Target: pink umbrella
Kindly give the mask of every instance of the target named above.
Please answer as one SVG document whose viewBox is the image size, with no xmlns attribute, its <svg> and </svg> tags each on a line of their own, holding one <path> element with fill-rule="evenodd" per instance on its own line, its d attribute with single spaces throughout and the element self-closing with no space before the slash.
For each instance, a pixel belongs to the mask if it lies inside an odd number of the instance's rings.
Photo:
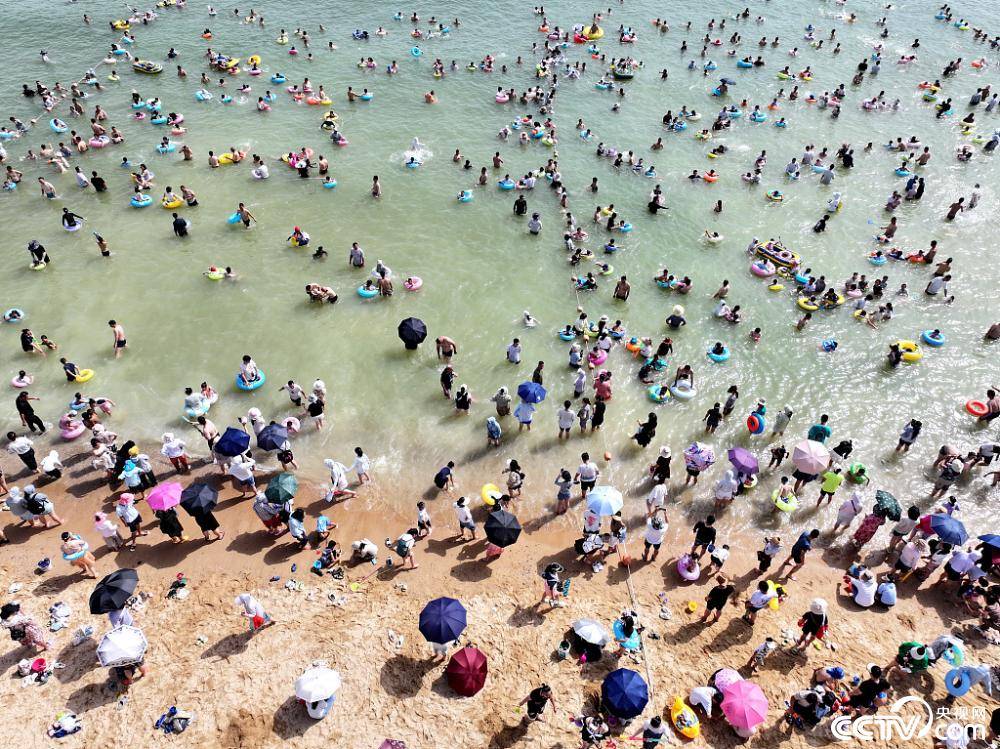
<svg viewBox="0 0 1000 749">
<path fill-rule="evenodd" d="M 729 686 L 738 682 L 743 681 L 743 677 L 734 669 L 725 668 L 720 670 L 715 674 L 714 681 L 714 687 L 721 692 Z"/>
<path fill-rule="evenodd" d="M 752 682 L 743 680 L 732 684 L 721 690 L 723 694 L 722 710 L 730 724 L 738 730 L 747 731 L 764 722 L 766 718 L 769 705 L 768 700 L 758 685 Z"/>
<path fill-rule="evenodd" d="M 152 489 L 147 497 L 147 502 L 150 508 L 155 511 L 169 509 L 179 504 L 181 498 L 182 488 L 180 484 L 176 482 L 168 482 L 170 483 L 159 484 Z"/>
</svg>

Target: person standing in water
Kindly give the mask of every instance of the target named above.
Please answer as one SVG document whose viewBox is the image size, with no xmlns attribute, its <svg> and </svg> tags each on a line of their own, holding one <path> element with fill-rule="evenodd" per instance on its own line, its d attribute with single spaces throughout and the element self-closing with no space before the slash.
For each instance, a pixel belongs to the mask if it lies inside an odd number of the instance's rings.
<svg viewBox="0 0 1000 749">
<path fill-rule="evenodd" d="M 113 347 L 116 359 L 120 358 L 121 354 L 127 346 L 127 343 L 124 328 L 113 319 L 108 322 L 109 327 L 113 329 Z"/>
</svg>

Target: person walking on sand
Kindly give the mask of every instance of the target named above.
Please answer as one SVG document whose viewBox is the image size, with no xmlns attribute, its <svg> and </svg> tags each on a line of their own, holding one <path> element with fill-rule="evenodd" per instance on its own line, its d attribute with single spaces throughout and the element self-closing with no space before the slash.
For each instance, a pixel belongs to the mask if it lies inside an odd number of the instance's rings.
<svg viewBox="0 0 1000 749">
<path fill-rule="evenodd" d="M 706 608 L 700 620 L 702 624 L 713 624 L 718 621 L 727 602 L 731 602 L 734 607 L 738 605 L 735 586 L 730 583 L 725 575 L 719 574 L 716 578 L 716 584 L 709 592 L 706 597 Z M 707 621 L 711 615 L 711 621 Z"/>
<path fill-rule="evenodd" d="M 242 607 L 241 615 L 248 620 L 250 633 L 253 634 L 265 628 L 272 626 L 276 623 L 265 610 L 261 603 L 251 594 L 245 593 L 236 597 L 234 601 L 235 605 Z"/>
<path fill-rule="evenodd" d="M 64 531 L 61 535 L 61 551 L 63 558 L 73 566 L 81 570 L 85 577 L 94 579 L 98 577 L 96 571 L 96 559 L 90 551 L 89 546 L 79 535 Z"/>
<path fill-rule="evenodd" d="M 802 532 L 796 541 L 793 545 L 789 555 L 782 563 L 777 570 L 776 575 L 780 575 L 785 566 L 792 565 L 787 577 L 791 580 L 795 580 L 795 573 L 804 565 L 807 553 L 812 549 L 812 543 L 820 536 L 820 532 L 817 528 L 811 530 Z"/>
<path fill-rule="evenodd" d="M 120 357 L 127 345 L 126 337 L 124 329 L 116 320 L 113 319 L 108 321 L 108 326 L 113 330 L 113 348 L 116 360 Z"/>
<path fill-rule="evenodd" d="M 393 549 L 402 560 L 401 566 L 408 567 L 412 570 L 416 570 L 419 566 L 415 561 L 413 551 L 419 531 L 415 528 L 410 528 L 399 536 L 393 544 L 388 537 L 385 541 L 387 547 Z"/>
<path fill-rule="evenodd" d="M 558 710 L 551 689 L 548 684 L 543 684 L 537 688 L 533 689 L 518 705 L 518 709 L 525 707 L 525 719 L 529 721 L 537 721 L 544 720 L 542 716 L 546 706 L 550 703 L 554 712 Z"/>
<path fill-rule="evenodd" d="M 461 497 L 454 503 L 454 508 L 460 529 L 454 538 L 465 541 L 465 532 L 469 530 L 470 536 L 469 540 L 476 540 L 476 526 L 465 497 Z"/>
</svg>

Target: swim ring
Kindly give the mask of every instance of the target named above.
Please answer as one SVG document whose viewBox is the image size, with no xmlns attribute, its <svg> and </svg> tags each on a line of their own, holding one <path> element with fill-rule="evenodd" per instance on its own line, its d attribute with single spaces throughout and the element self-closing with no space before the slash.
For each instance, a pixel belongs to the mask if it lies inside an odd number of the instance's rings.
<svg viewBox="0 0 1000 749">
<path fill-rule="evenodd" d="M 912 363 L 918 362 L 922 358 L 923 354 L 918 344 L 909 340 L 900 340 L 896 342 L 899 349 L 903 352 L 902 357 L 903 362 Z"/>
<path fill-rule="evenodd" d="M 775 489 L 772 493 L 771 497 L 773 505 L 783 512 L 792 512 L 797 509 L 798 505 L 797 497 L 794 494 L 786 498 L 779 497 L 779 489 Z"/>
<path fill-rule="evenodd" d="M 85 383 L 91 380 L 94 376 L 95 372 L 91 369 L 79 369 L 79 375 L 75 377 L 75 382 L 80 383 Z"/>
<path fill-rule="evenodd" d="M 497 485 L 489 483 L 482 486 L 480 495 L 484 503 L 489 506 L 494 506 L 499 499 L 503 496 L 503 493 Z"/>
<path fill-rule="evenodd" d="M 365 299 L 372 298 L 378 295 L 378 291 L 375 287 L 367 288 L 362 285 L 357 288 L 357 295 Z"/>
<path fill-rule="evenodd" d="M 717 363 L 721 363 L 729 360 L 730 356 L 730 352 L 728 347 L 723 347 L 722 353 L 717 354 L 710 350 L 707 353 L 708 358 L 712 361 Z"/>
<path fill-rule="evenodd" d="M 252 391 L 260 388 L 266 382 L 266 374 L 262 371 L 258 371 L 259 376 L 258 379 L 248 385 L 244 383 L 240 375 L 236 375 L 235 382 L 237 388 L 243 391 Z"/>
<path fill-rule="evenodd" d="M 765 417 L 761 413 L 753 412 L 748 417 L 746 423 L 748 430 L 752 435 L 757 435 L 761 434 L 765 431 L 766 427 Z"/>
<path fill-rule="evenodd" d="M 405 280 L 403 285 L 406 290 L 413 291 L 417 291 L 422 288 L 423 283 L 422 279 L 418 276 L 411 276 Z"/>
<path fill-rule="evenodd" d="M 683 400 L 689 400 L 696 395 L 696 389 L 686 380 L 682 380 L 672 385 L 669 388 L 671 394 L 676 398 Z"/>
<path fill-rule="evenodd" d="M 942 347 L 946 341 L 945 336 L 939 332 L 936 337 L 933 330 L 924 330 L 921 335 L 921 340 L 928 345 L 932 347 Z"/>
</svg>

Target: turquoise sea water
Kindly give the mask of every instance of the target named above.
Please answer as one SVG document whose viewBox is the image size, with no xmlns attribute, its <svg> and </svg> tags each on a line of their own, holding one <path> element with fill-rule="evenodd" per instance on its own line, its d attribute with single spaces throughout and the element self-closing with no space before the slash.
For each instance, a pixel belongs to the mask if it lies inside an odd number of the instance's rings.
<svg viewBox="0 0 1000 749">
<path fill-rule="evenodd" d="M 461 18 L 451 36 L 420 42 L 424 56 L 410 56 L 412 24 L 392 22 L 395 6 L 363 2 L 341 11 L 295 0 L 252 4 L 266 19 L 265 30 L 236 21 L 230 4 L 209 19 L 204 3 L 164 11 L 154 25 L 134 27 L 137 56 L 165 64 L 160 76 L 141 76 L 119 63 L 121 78 L 93 95 L 128 141 L 71 160 L 106 177 L 110 192 L 97 196 L 37 162 L 19 162 L 26 149 L 57 140 L 34 101 L 19 96 L 21 82 L 78 80 L 119 37 L 106 24 L 127 11 L 113 3 L 1 4 L 0 31 L 23 46 L 8 48 L 0 81 L 0 112 L 40 122 L 25 139 L 6 144 L 11 161 L 26 173 L 18 192 L 1 195 L 0 307 L 22 307 L 35 334 L 48 333 L 71 360 L 98 373 L 83 392 L 117 400 L 116 429 L 138 440 L 186 429 L 179 417 L 184 388 L 208 379 L 223 395 L 210 416 L 221 426 L 256 405 L 268 419 L 291 412 L 278 384 L 321 377 L 330 389 L 328 429 L 298 437 L 296 452 L 306 471 L 319 474 L 322 456 L 346 460 L 354 444 L 364 445 L 381 475 L 422 482 L 443 461 L 458 460 L 465 490 L 496 477 L 503 458 L 517 457 L 529 473 L 529 497 L 547 502 L 556 468 L 576 466 L 581 449 L 616 455 L 606 475 L 622 487 L 637 485 L 658 444 L 670 444 L 676 456 L 702 431 L 699 419 L 736 382 L 743 395 L 734 417 L 710 440 L 719 454 L 736 442 L 765 452 L 765 438 L 750 439 L 742 422 L 757 397 L 796 410 L 787 447 L 823 412 L 831 414 L 835 442 L 853 437 L 856 457 L 873 466 L 878 481 L 909 501 L 929 491 L 921 467 L 943 441 L 973 448 L 986 438 L 961 405 L 997 379 L 996 348 L 981 344 L 982 333 L 995 318 L 996 164 L 978 145 L 971 164 L 958 163 L 956 118 L 936 120 L 914 84 L 938 76 L 948 59 L 987 57 L 987 69 L 964 68 L 944 84 L 960 118 L 974 88 L 996 80 L 997 56 L 966 33 L 934 20 L 934 3 L 905 3 L 891 14 L 882 71 L 849 91 L 841 116 L 787 99 L 766 124 L 742 121 L 708 143 L 660 129 L 662 113 L 685 106 L 706 112 L 703 128 L 721 103 L 707 93 L 720 74 L 737 80 L 729 100 L 765 104 L 793 82 L 775 80 L 777 69 L 812 67 L 816 78 L 799 92 L 833 90 L 878 43 L 880 4 L 753 3 L 767 23 L 729 21 L 721 37 L 744 36 L 736 59 L 712 47 L 719 71 L 704 78 L 698 54 L 709 16 L 733 15 L 743 4 L 670 3 L 670 33 L 659 34 L 649 22 L 669 6 L 633 1 L 614 9 L 599 48 L 610 57 L 629 53 L 645 63 L 614 114 L 615 94 L 594 89 L 600 64 L 572 43 L 566 58 L 587 61 L 587 72 L 576 82 L 560 76 L 555 112 L 559 164 L 574 212 L 598 252 L 607 235 L 589 223 L 596 204 L 612 204 L 635 228 L 610 262 L 633 283 L 628 304 L 611 300 L 612 282 L 579 297 L 570 286 L 556 197 L 543 183 L 526 198 L 545 226 L 537 238 L 510 212 L 514 195 L 497 191 L 494 180 L 542 166 L 554 150 L 497 141 L 496 133 L 526 109 L 493 103 L 496 88 L 536 86 L 531 45 L 544 41 L 530 7 L 476 2 L 417 8 L 422 17 Z M 651 410 L 629 354 L 616 349 L 609 362 L 617 386 L 600 435 L 556 443 L 555 411 L 572 388 L 564 344 L 554 331 L 575 317 L 575 306 L 624 321 L 630 334 L 661 338 L 664 318 L 679 300 L 690 322 L 675 338 L 669 372 L 685 361 L 696 367 L 699 395 L 694 401 L 657 406 L 660 430 L 645 456 L 627 446 L 636 421 Z M 839 284 L 854 271 L 888 276 L 896 318 L 876 331 L 855 321 L 846 308 L 819 314 L 802 334 L 791 328 L 800 313 L 790 292 L 774 293 L 750 274 L 744 248 L 753 237 L 779 237 L 816 272 Z M 896 262 L 877 270 L 866 261 L 889 193 L 905 182 L 892 173 L 899 160 L 878 144 L 915 134 L 933 150 L 923 200 L 900 207 L 898 245 L 910 251 L 940 242 L 939 260 L 954 256 L 953 306 L 922 295 L 931 269 Z M 544 359 L 549 398 L 536 414 L 534 431 L 518 436 L 510 418 L 500 451 L 484 450 L 488 398 L 501 384 L 513 389 Z M 127 207 L 131 189 L 122 156 L 156 172 L 155 199 L 166 185 L 192 187 L 201 205 L 182 212 L 194 224 L 188 241 L 173 238 L 169 211 Z M 227 77 L 228 88 L 249 80 L 254 92 L 244 101 L 198 103 L 194 97 L 207 46 L 233 56 L 262 55 L 265 77 Z M 55 356 L 34 360 L 20 355 L 15 325 L 0 329 L 4 378 L 24 367 L 35 374 L 40 413 L 53 422 L 76 388 L 64 382 Z M 163 130 L 130 120 L 130 89 L 185 115 L 194 162 L 154 152 Z M 855 146 L 856 167 L 823 188 L 813 174 L 788 185 L 782 167 L 809 142 L 834 152 L 844 142 Z M 305 76 L 331 94 L 350 147 L 335 149 L 318 126 L 325 108 L 299 105 L 266 78 L 278 70 L 297 83 Z M 477 400 L 470 418 L 457 417 L 440 392 L 432 339 L 450 335 L 461 347 L 454 366 Z M 352 240 L 395 270 L 396 295 L 364 302 L 353 293 L 368 272 L 349 269 L 346 258 Z M 670 210 L 653 218 L 644 207 L 654 182 L 595 157 L 596 139 L 654 162 Z M 949 340 L 913 366 L 884 367 L 886 344 L 937 326 Z M 303 145 L 327 157 L 339 186 L 329 191 L 277 163 L 278 155 Z M 254 181 L 248 164 L 210 170 L 206 152 L 231 146 L 259 154 L 270 162 L 271 179 Z M 268 387 L 252 395 L 236 392 L 232 383 L 242 353 L 251 353 L 269 376 Z M 712 293 L 724 277 L 733 284 L 728 303 L 741 305 L 746 321 L 736 328 L 712 318 Z M 431 335 L 418 354 L 404 352 L 394 328 L 410 314 L 425 319 Z M 925 423 L 919 444 L 903 463 L 888 457 L 900 428 L 913 416 Z M 273 42 L 280 28 L 311 29 L 313 62 Z M 694 280 L 694 291 L 682 299 L 662 291 L 650 279 L 664 267 Z M 941 221 L 948 203 L 982 183 L 981 204 L 949 225 Z M 546 3 L 549 21 L 565 28 L 589 20 L 578 3 Z M 296 224 L 331 253 L 322 263 L 284 241 Z M 311 280 L 335 287 L 341 298 L 336 306 L 308 304 L 302 287 Z M 833 191 L 843 192 L 845 206 L 822 235 L 810 231 Z M 42 272 L 30 271 L 24 246 L 34 237 L 46 245 L 55 262 Z M 403 168 L 403 154 L 416 136 L 434 153 L 418 171 Z M 843 51 L 814 50 L 802 36 L 809 21 L 824 40 L 835 27 Z M 857 104 L 882 90 L 902 103 L 896 112 L 866 113 Z M 474 187 L 475 175 L 498 149 L 507 163 L 484 188 Z M 749 187 L 739 179 L 764 148 L 769 156 L 762 185 Z M 130 349 L 114 362 L 108 318 L 125 325 Z M 236 283 L 210 283 L 201 274 L 211 264 L 232 265 L 240 275 Z M 260 222 L 247 232 L 224 220 L 243 200 Z M 86 218 L 85 231 L 67 235 L 58 222 L 63 205 Z M 518 371 L 504 362 L 504 349 L 514 335 L 524 343 L 524 362 Z M 717 339 L 731 346 L 731 361 L 709 364 L 704 351 Z M 692 169 L 721 171 L 717 184 L 690 184 L 685 177 Z M 281 93 L 271 112 L 260 115 L 253 105 L 266 88 Z M 619 46 L 614 31 L 621 22 L 638 30 L 638 44 Z M 60 199 L 43 201 L 34 183 L 43 174 L 56 185 Z M 737 58 L 761 53 L 768 63 L 762 70 L 737 70 Z M 349 32 L 381 25 L 390 35 L 359 43 Z M 468 73 L 465 64 L 495 55 L 497 71 Z M 439 80 L 430 75 L 434 56 L 460 67 Z M 922 40 L 915 64 L 895 65 L 915 36 Z M 372 103 L 347 103 L 348 86 L 375 92 Z M 173 45 L 189 75 L 179 80 L 165 54 Z M 90 232 L 106 236 L 115 256 L 101 259 Z M 408 294 L 400 282 L 411 274 L 425 279 L 422 291 Z M 477 168 L 466 173 L 449 158 L 457 147 Z M 373 173 L 383 181 L 384 198 L 375 202 L 368 194 Z M 831 336 L 841 343 L 835 355 L 818 352 L 818 342 Z M 581 117 L 597 138 L 584 143 L 573 128 Z M 726 237 L 718 246 L 699 240 L 706 227 Z M 757 38 L 781 36 L 781 47 L 758 50 Z M 519 321 L 526 308 L 542 323 L 529 331 Z M 731 151 L 712 162 L 704 154 L 720 142 Z M 1000 123 L 979 109 L 979 133 Z M 763 193 L 779 186 L 785 202 L 771 205 Z M 376 71 L 357 69 L 361 56 L 376 58 Z M 969 505 L 986 505 L 978 480 Z M 759 325 L 764 340 L 752 346 L 746 334 Z M 476 191 L 471 205 L 454 200 L 466 188 Z M 844 10 L 860 14 L 855 25 L 838 20 Z M 654 154 L 647 147 L 662 135 L 667 148 Z M 907 299 L 892 296 L 902 281 L 911 288 Z M 776 114 L 788 118 L 784 131 L 770 125 Z M 402 68 L 396 77 L 383 72 L 392 59 Z M 971 21 L 990 23 L 982 4 Z M 601 183 L 596 197 L 586 189 L 594 175 Z M 422 103 L 431 88 L 440 103 Z"/>
</svg>

